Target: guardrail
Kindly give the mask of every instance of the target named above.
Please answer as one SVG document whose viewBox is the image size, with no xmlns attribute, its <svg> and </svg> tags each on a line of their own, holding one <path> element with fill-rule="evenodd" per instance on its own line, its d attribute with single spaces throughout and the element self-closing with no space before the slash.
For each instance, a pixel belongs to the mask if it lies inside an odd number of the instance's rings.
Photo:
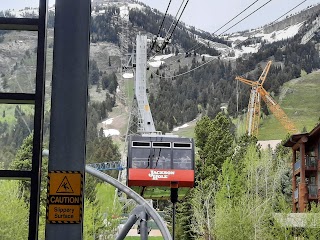
<svg viewBox="0 0 320 240">
<path fill-rule="evenodd" d="M 301 161 L 299 161 L 295 163 L 294 166 L 294 171 L 296 171 L 301 168 Z"/>
<path fill-rule="evenodd" d="M 317 185 L 313 184 L 309 184 L 308 187 L 308 193 L 309 197 L 313 198 L 317 198 L 318 194 L 318 189 Z"/>
<path fill-rule="evenodd" d="M 294 192 L 294 199 L 298 199 L 299 195 L 298 187 Z"/>
</svg>

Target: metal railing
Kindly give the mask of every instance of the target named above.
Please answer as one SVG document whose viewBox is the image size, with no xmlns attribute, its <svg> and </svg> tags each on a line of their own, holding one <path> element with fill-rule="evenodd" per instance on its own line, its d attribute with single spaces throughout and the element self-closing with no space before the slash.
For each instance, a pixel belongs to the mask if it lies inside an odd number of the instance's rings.
<svg viewBox="0 0 320 240">
<path fill-rule="evenodd" d="M 301 161 L 299 161 L 295 163 L 294 166 L 294 171 L 295 171 L 301 168 Z"/>
<path fill-rule="evenodd" d="M 317 160 L 315 156 L 306 156 L 306 167 L 309 168 L 316 168 L 317 166 Z"/>
<path fill-rule="evenodd" d="M 317 185 L 313 184 L 309 184 L 308 187 L 308 193 L 309 197 L 316 198 L 317 198 L 318 193 L 318 189 Z"/>
<path fill-rule="evenodd" d="M 299 195 L 298 187 L 294 192 L 294 199 L 298 199 Z"/>
<path fill-rule="evenodd" d="M 87 164 L 87 165 L 92 167 L 100 171 L 113 170 L 122 170 L 126 168 L 123 165 L 122 167 L 121 161 L 111 161 L 109 162 L 95 163 Z"/>
<path fill-rule="evenodd" d="M 306 169 L 315 168 L 317 168 L 317 160 L 315 156 L 306 156 L 305 161 L 305 165 Z M 294 167 L 294 171 L 296 171 L 300 169 L 301 167 L 301 162 L 299 159 L 296 163 L 295 161 Z"/>
</svg>

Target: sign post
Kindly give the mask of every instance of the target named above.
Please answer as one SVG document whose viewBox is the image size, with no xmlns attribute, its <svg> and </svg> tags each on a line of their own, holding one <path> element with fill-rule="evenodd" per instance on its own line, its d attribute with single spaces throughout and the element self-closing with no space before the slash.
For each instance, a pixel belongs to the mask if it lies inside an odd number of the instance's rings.
<svg viewBox="0 0 320 240">
<path fill-rule="evenodd" d="M 91 0 L 55 0 L 55 18 L 52 83 L 51 106 L 49 157 L 48 169 L 49 173 L 48 185 L 49 183 L 47 210 L 47 218 L 45 234 L 46 240 L 83 240 L 83 221 L 82 217 L 83 199 L 83 181 L 85 169 L 86 126 L 88 85 L 89 49 L 90 35 L 89 37 Z"/>
</svg>

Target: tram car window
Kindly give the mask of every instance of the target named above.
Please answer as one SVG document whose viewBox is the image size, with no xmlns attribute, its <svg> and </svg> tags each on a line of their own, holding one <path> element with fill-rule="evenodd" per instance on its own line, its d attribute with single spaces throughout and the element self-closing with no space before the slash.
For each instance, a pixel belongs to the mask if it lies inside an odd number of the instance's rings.
<svg viewBox="0 0 320 240">
<path fill-rule="evenodd" d="M 134 168 L 150 168 L 150 162 L 151 154 L 150 150 L 151 148 L 151 144 L 150 142 L 134 141 L 133 140 L 131 151 L 132 159 L 129 163 L 129 167 Z"/>
<path fill-rule="evenodd" d="M 173 168 L 176 169 L 189 169 L 189 170 L 193 169 L 192 157 L 193 157 L 192 151 L 192 147 L 191 143 L 173 143 Z"/>
<path fill-rule="evenodd" d="M 146 198 L 157 199 L 166 199 L 170 198 L 170 190 L 169 190 L 173 183 L 178 184 L 179 190 L 179 196 L 184 196 L 190 188 L 194 187 L 194 143 L 192 138 L 182 138 L 174 136 L 168 136 L 158 135 L 146 136 L 134 135 L 129 138 L 128 146 L 127 181 L 128 186 L 132 188 L 138 193 Z"/>
<path fill-rule="evenodd" d="M 152 158 L 152 169 L 170 169 L 172 168 L 171 163 L 171 143 L 169 142 L 152 142 L 152 153 L 153 151 Z"/>
<path fill-rule="evenodd" d="M 131 136 L 129 143 L 128 160 L 128 168 L 155 169 L 186 169 L 190 170 L 194 169 L 194 149 L 193 142 L 188 138 L 166 137 L 153 137 Z"/>
</svg>

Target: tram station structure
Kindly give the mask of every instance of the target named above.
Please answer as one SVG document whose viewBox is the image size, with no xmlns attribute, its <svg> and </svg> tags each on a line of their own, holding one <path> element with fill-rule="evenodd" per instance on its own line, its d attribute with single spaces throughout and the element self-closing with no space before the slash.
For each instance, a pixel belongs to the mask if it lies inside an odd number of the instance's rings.
<svg viewBox="0 0 320 240">
<path fill-rule="evenodd" d="M 320 122 L 311 132 L 291 135 L 291 136 L 284 144 L 285 147 L 292 147 L 292 209 L 294 213 L 300 212 L 304 212 L 310 208 L 312 202 L 318 204 L 320 196 Z"/>
</svg>

